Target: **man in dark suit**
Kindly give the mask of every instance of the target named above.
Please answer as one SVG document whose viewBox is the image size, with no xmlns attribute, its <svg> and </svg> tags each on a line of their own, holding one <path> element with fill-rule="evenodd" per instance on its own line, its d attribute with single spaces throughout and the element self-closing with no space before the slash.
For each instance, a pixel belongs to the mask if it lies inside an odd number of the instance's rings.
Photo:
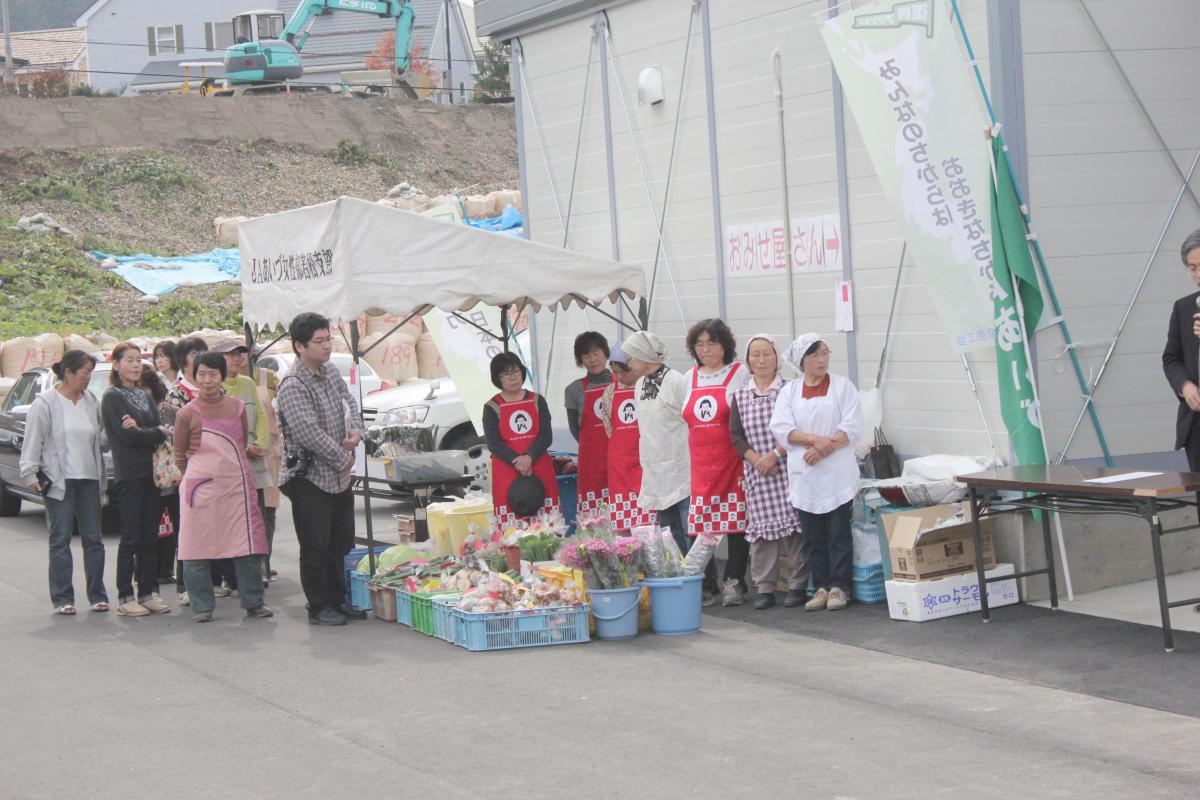
<svg viewBox="0 0 1200 800">
<path fill-rule="evenodd" d="M 1200 347 L 1200 309 L 1197 305 L 1200 292 L 1194 292 L 1177 300 L 1174 304 L 1162 359 L 1165 376 L 1179 400 L 1174 449 L 1184 448 L 1191 472 L 1200 472 Z M 1181 248 L 1181 256 L 1191 278 L 1200 286 L 1200 230 L 1196 230 L 1186 238 Z"/>
</svg>

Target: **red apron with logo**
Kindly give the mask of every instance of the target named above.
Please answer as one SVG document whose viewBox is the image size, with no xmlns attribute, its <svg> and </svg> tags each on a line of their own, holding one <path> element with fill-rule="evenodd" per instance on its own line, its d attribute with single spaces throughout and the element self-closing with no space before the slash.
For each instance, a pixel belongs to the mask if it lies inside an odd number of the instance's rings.
<svg viewBox="0 0 1200 800">
<path fill-rule="evenodd" d="M 608 437 L 599 413 L 602 397 L 608 383 L 592 385 L 586 376 L 583 380 L 584 395 L 579 424 L 579 452 L 577 482 L 577 517 L 583 519 L 591 516 L 609 501 L 608 479 Z"/>
<path fill-rule="evenodd" d="M 656 524 L 657 512 L 638 508 L 637 499 L 641 484 L 642 472 L 639 455 L 640 437 L 633 387 L 621 388 L 619 384 L 614 386 L 611 416 L 611 435 L 608 442 L 608 488 L 611 525 L 614 530 L 630 530 L 635 527 Z"/>
<path fill-rule="evenodd" d="M 721 385 L 698 388 L 698 371 L 694 369 L 691 390 L 682 416 L 689 429 L 689 447 L 691 459 L 691 505 L 688 522 L 688 534 L 694 536 L 702 533 L 721 534 L 743 534 L 746 524 L 745 496 L 742 484 L 743 475 L 741 460 L 733 446 L 730 431 L 730 408 L 725 389 L 742 365 L 737 361 Z"/>
<path fill-rule="evenodd" d="M 525 453 L 540 433 L 540 418 L 538 412 L 538 395 L 530 392 L 524 401 L 505 402 L 499 394 L 493 398 L 499 408 L 499 432 L 501 440 L 519 455 Z M 493 455 L 491 459 L 493 503 L 496 529 L 502 530 L 520 518 L 508 509 L 507 500 L 509 488 L 519 474 L 513 466 Z M 557 482 L 550 456 L 543 453 L 533 464 L 533 473 L 542 483 L 545 490 L 544 510 L 550 511 L 558 508 L 558 495 Z"/>
</svg>

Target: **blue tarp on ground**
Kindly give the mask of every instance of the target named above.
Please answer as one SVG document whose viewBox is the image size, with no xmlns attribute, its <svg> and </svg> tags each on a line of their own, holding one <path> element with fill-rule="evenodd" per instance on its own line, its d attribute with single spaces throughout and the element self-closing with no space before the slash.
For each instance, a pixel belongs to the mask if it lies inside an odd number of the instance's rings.
<svg viewBox="0 0 1200 800">
<path fill-rule="evenodd" d="M 143 293 L 149 295 L 164 295 L 183 285 L 209 284 L 234 280 L 240 277 L 240 258 L 238 248 L 222 249 L 218 248 L 205 253 L 175 257 L 162 257 L 145 254 L 126 256 L 115 256 L 93 250 L 92 255 L 102 261 L 112 257 L 120 265 L 111 270 Z"/>
<path fill-rule="evenodd" d="M 498 217 L 472 220 L 464 217 L 463 222 L 469 226 L 500 233 L 520 238 L 524 238 L 523 226 L 524 222 L 522 214 L 513 206 L 509 204 Z"/>
</svg>

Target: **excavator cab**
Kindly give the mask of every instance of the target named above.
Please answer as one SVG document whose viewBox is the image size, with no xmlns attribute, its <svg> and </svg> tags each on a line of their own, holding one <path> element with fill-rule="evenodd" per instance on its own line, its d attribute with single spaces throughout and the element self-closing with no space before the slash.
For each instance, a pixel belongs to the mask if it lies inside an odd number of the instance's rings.
<svg viewBox="0 0 1200 800">
<path fill-rule="evenodd" d="M 283 13 L 267 10 L 245 12 L 234 17 L 232 22 L 235 44 L 226 50 L 224 61 L 226 80 L 231 84 L 271 84 L 298 79 L 304 74 L 300 56 L 294 45 L 281 39 L 285 26 Z"/>
</svg>

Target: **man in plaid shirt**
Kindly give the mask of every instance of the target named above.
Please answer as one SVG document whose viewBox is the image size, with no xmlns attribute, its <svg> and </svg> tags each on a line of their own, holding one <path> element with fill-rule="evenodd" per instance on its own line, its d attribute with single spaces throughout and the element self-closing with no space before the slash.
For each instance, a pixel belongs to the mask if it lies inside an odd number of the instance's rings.
<svg viewBox="0 0 1200 800">
<path fill-rule="evenodd" d="M 310 625 L 345 625 L 348 619 L 365 619 L 366 613 L 345 601 L 344 557 L 354 546 L 354 499 L 351 487 L 356 447 L 362 440 L 364 430 L 360 409 L 336 367 L 329 363 L 333 348 L 329 319 L 308 311 L 295 317 L 289 325 L 289 335 L 298 360 L 279 386 L 276 403 L 284 438 L 285 458 L 279 479 L 280 486 L 291 502 L 293 519 L 300 547 L 300 578 L 306 596 Z"/>
</svg>

